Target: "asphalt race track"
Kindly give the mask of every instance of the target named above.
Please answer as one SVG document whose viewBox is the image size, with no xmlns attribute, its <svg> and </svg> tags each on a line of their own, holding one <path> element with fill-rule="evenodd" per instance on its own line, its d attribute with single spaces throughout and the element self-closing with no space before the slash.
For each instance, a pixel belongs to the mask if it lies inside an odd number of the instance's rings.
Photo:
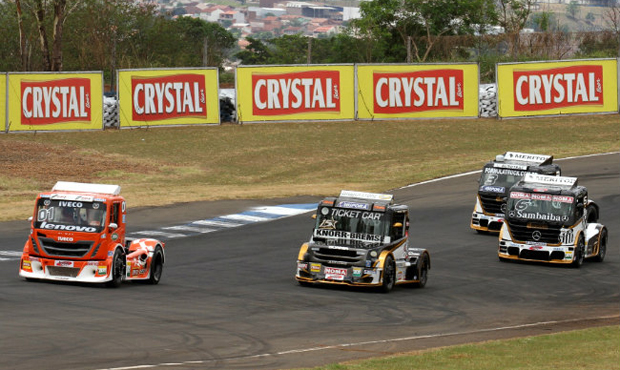
<svg viewBox="0 0 620 370">
<path fill-rule="evenodd" d="M 18 276 L 18 256 L 29 231 L 27 221 L 0 223 L 0 369 L 8 369 L 270 369 L 288 369 L 474 341 L 554 332 L 562 330 L 619 323 L 620 305 L 620 154 L 612 154 L 559 161 L 565 176 L 578 176 L 581 185 L 588 186 L 590 197 L 601 205 L 600 222 L 609 227 L 609 246 L 604 263 L 586 262 L 581 269 L 534 264 L 498 262 L 496 236 L 478 234 L 469 228 L 479 174 L 471 174 L 394 190 L 397 202 L 408 204 L 411 210 L 411 244 L 429 249 L 432 261 L 428 285 L 423 289 L 396 287 L 390 294 L 382 294 L 367 289 L 299 287 L 293 277 L 298 246 L 309 238 L 313 222 L 309 213 L 166 241 L 167 259 L 161 284 L 154 286 L 128 282 L 116 290 L 97 286 L 44 282 L 27 282 Z M 161 208 L 129 210 L 129 231 L 163 227 L 243 211 L 253 206 L 316 202 L 320 199 L 305 197 L 290 199 L 197 203 Z"/>
</svg>

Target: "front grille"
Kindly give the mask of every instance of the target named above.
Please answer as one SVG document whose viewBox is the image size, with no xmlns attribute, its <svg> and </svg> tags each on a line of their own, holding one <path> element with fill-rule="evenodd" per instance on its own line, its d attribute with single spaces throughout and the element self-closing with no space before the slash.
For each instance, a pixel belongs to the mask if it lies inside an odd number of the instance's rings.
<svg viewBox="0 0 620 370">
<path fill-rule="evenodd" d="M 69 267 L 47 266 L 47 271 L 51 276 L 72 277 L 74 278 L 78 276 L 80 269 L 78 268 Z"/>
<path fill-rule="evenodd" d="M 365 258 L 365 254 L 358 255 L 356 250 L 347 250 L 324 248 L 320 248 L 314 252 L 314 257 L 319 260 L 326 261 L 337 261 L 351 263 L 362 262 Z"/>
<path fill-rule="evenodd" d="M 93 244 L 92 241 L 64 242 L 58 242 L 50 238 L 42 237 L 38 237 L 39 243 L 47 255 L 51 256 L 62 257 L 69 257 L 80 258 L 85 256 L 91 248 Z"/>
<path fill-rule="evenodd" d="M 495 195 L 484 195 L 480 194 L 479 196 L 482 208 L 486 213 L 499 214 L 503 214 L 502 207 L 505 203 L 497 200 L 499 198 Z"/>
<path fill-rule="evenodd" d="M 546 228 L 542 227 L 528 226 L 527 222 L 511 221 L 507 222 L 512 236 L 516 241 L 523 242 L 535 242 L 551 244 L 556 244 L 560 243 L 560 236 L 561 226 L 546 225 Z"/>
<path fill-rule="evenodd" d="M 543 261 L 558 260 L 563 260 L 565 256 L 564 252 L 559 251 L 555 251 L 550 253 L 547 251 L 541 251 L 527 250 L 525 249 L 521 251 L 519 258 L 527 259 Z"/>
</svg>

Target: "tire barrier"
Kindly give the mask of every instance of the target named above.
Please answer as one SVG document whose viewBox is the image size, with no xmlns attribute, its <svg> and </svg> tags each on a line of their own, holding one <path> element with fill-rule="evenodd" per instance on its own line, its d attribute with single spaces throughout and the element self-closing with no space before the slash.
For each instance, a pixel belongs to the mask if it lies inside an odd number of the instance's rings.
<svg viewBox="0 0 620 370">
<path fill-rule="evenodd" d="M 482 118 L 494 118 L 498 116 L 497 97 L 497 84 L 481 84 L 479 88 L 479 116 Z"/>
</svg>

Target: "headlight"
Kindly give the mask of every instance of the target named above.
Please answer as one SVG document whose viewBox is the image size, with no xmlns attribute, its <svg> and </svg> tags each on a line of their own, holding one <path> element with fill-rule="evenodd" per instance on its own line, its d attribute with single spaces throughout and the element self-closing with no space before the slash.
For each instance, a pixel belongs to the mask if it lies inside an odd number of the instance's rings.
<svg viewBox="0 0 620 370">
<path fill-rule="evenodd" d="M 370 252 L 370 256 L 374 258 L 376 258 L 378 254 L 377 255 L 377 251 L 374 250 Z"/>
</svg>

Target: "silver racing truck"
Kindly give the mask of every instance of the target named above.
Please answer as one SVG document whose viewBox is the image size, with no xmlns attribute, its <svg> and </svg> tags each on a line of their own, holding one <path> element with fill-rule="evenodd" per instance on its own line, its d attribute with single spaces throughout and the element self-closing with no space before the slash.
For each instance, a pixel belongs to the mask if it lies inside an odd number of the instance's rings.
<svg viewBox="0 0 620 370">
<path fill-rule="evenodd" d="M 481 233 L 493 232 L 497 233 L 501 229 L 504 219 L 507 195 L 510 187 L 520 181 L 526 173 L 536 173 L 548 175 L 561 175 L 561 169 L 559 165 L 552 163 L 554 156 L 514 152 L 506 152 L 505 154 L 496 156 L 495 160 L 489 162 L 484 165 L 479 182 L 478 192 L 470 224 L 471 228 Z"/>
<path fill-rule="evenodd" d="M 409 225 L 408 206 L 395 204 L 392 195 L 343 190 L 338 197 L 328 197 L 321 201 L 314 216 L 316 222 L 310 240 L 301 246 L 297 260 L 296 279 L 302 286 L 316 283 L 376 287 L 387 293 L 397 284 L 407 284 L 423 288 L 427 282 L 430 265 L 430 254 L 426 249 L 414 248 L 409 245 L 408 229 Z"/>
</svg>

